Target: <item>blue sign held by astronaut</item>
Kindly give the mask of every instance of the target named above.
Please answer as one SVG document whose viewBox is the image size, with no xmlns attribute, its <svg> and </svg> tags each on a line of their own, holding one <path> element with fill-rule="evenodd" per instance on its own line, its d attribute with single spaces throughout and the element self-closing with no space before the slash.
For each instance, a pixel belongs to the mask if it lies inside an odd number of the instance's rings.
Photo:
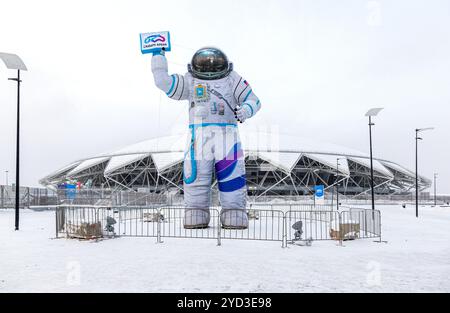
<svg viewBox="0 0 450 313">
<path fill-rule="evenodd" d="M 171 51 L 170 33 L 167 31 L 163 31 L 164 32 L 141 33 L 140 38 L 141 50 L 142 54 L 147 54 L 152 53 L 159 52 L 163 49 L 166 51 Z"/>
</svg>

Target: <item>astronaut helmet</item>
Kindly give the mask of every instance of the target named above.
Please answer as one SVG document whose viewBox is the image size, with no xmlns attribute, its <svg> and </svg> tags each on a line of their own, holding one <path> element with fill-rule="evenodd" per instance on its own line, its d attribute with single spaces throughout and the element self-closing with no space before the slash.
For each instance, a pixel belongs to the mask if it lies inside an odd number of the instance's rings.
<svg viewBox="0 0 450 313">
<path fill-rule="evenodd" d="M 200 49 L 196 52 L 192 58 L 191 64 L 188 65 L 188 70 L 195 78 L 207 80 L 214 80 L 223 78 L 227 76 L 232 70 L 233 66 L 228 60 L 227 56 L 224 52 L 217 48 L 211 47 L 205 47 Z"/>
</svg>

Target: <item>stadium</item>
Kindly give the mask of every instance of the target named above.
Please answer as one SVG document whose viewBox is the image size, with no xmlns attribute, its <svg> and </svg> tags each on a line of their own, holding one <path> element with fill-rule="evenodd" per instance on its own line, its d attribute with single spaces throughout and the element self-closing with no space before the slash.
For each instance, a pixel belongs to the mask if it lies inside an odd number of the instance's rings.
<svg viewBox="0 0 450 313">
<path fill-rule="evenodd" d="M 335 144 L 323 143 L 291 135 L 275 133 L 250 131 L 240 133 L 244 149 L 248 195 L 253 197 L 270 196 L 282 197 L 312 195 L 315 185 L 324 185 L 326 190 L 354 198 L 363 198 L 370 195 L 370 159 L 368 154 Z M 67 182 L 76 183 L 84 188 L 105 188 L 114 191 L 132 191 L 171 195 L 183 195 L 183 165 L 184 151 L 188 138 L 186 134 L 155 138 L 116 150 L 73 162 L 40 180 L 41 185 L 54 189 Z M 380 196 L 410 194 L 415 187 L 415 173 L 392 161 L 373 157 L 375 195 Z M 419 175 L 419 189 L 423 190 L 431 186 L 431 181 Z M 212 190 L 218 190 L 215 183 Z"/>
</svg>

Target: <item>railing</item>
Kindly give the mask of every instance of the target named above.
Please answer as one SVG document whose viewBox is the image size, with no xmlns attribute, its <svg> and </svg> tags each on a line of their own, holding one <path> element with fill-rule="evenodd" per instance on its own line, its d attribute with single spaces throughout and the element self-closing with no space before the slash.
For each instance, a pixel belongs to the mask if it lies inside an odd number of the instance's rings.
<svg viewBox="0 0 450 313">
<path fill-rule="evenodd" d="M 26 208 L 41 209 L 52 208 L 57 205 L 66 204 L 77 205 L 106 206 L 132 206 L 151 207 L 158 203 L 162 205 L 176 205 L 182 203 L 183 199 L 181 195 L 169 195 L 162 193 L 137 192 L 129 190 L 97 189 L 58 189 L 56 192 L 46 188 L 24 187 L 20 187 L 20 208 Z M 285 210 L 285 203 L 292 203 L 292 209 L 296 206 L 300 206 L 302 211 L 308 207 L 315 210 L 319 208 L 324 210 L 328 208 L 332 205 L 336 206 L 335 198 L 328 194 L 325 198 L 325 205 L 321 206 L 314 204 L 314 199 L 311 194 L 303 196 L 278 196 L 248 197 L 248 202 L 257 207 L 277 207 L 277 202 L 284 203 L 279 205 Z M 377 195 L 375 198 L 376 203 L 380 205 L 391 204 L 415 204 L 415 198 L 413 194 L 408 195 Z M 15 205 L 15 188 L 11 186 L 0 185 L 0 209 L 13 208 Z M 367 195 L 361 195 L 356 199 L 349 195 L 347 196 L 340 194 L 340 202 L 344 205 L 353 205 L 358 206 L 371 204 L 371 198 Z M 431 205 L 435 204 L 433 195 L 426 193 L 419 194 L 419 204 L 422 205 L 426 204 Z M 448 204 L 450 201 L 450 196 L 438 195 L 437 200 L 438 205 Z"/>
<path fill-rule="evenodd" d="M 57 205 L 56 194 L 50 190 L 44 188 L 24 187 L 20 187 L 19 192 L 19 208 L 28 208 L 34 206 Z M 15 187 L 11 186 L 0 185 L 0 209 L 13 208 L 15 207 L 15 200 L 16 192 Z"/>
<path fill-rule="evenodd" d="M 274 210 L 266 209 L 250 209 L 246 211 L 249 218 L 249 224 L 247 229 L 243 230 L 223 229 L 222 232 L 222 238 L 227 239 L 263 240 L 264 241 L 279 241 L 284 242 L 285 232 L 285 226 L 284 211 L 273 209 Z"/>
<path fill-rule="evenodd" d="M 299 239 L 299 237 L 308 240 L 332 240 L 332 230 L 339 230 L 340 223 L 339 222 L 339 217 L 342 212 L 332 211 L 288 211 L 286 214 L 286 221 L 287 225 L 293 225 L 299 222 L 301 223 L 302 228 L 300 233 L 292 227 L 287 227 L 287 238 L 288 242 L 293 242 Z M 335 240 L 341 238 L 336 236 Z"/>
<path fill-rule="evenodd" d="M 161 237 L 174 238 L 186 238 L 209 239 L 218 239 L 218 245 L 220 245 L 220 230 L 221 232 L 220 223 L 220 216 L 218 208 L 210 208 L 210 220 L 209 227 L 204 229 L 185 229 L 183 224 L 185 208 L 183 207 L 162 207 L 159 211 L 163 219 L 159 222 L 160 226 L 160 233 Z"/>
<path fill-rule="evenodd" d="M 343 211 L 341 215 L 341 219 L 343 224 L 347 224 L 351 221 L 356 221 L 360 224 L 360 229 L 359 238 L 374 238 L 381 237 L 381 216 L 380 211 L 377 210 L 373 211 L 369 209 L 349 208 L 348 211 Z"/>
<path fill-rule="evenodd" d="M 251 209 L 261 209 L 280 210 L 284 212 L 291 210 L 292 211 L 314 211 L 321 210 L 326 211 L 333 210 L 334 206 L 330 204 L 318 205 L 303 203 L 281 203 L 277 204 L 277 203 L 272 204 L 262 203 L 249 203 L 248 206 Z"/>
<path fill-rule="evenodd" d="M 61 205 L 56 207 L 56 237 L 64 235 L 70 238 L 91 239 L 116 236 L 129 237 L 157 237 L 157 242 L 161 243 L 163 238 L 186 238 L 215 239 L 220 246 L 223 239 L 272 241 L 281 243 L 282 247 L 286 247 L 290 243 L 329 240 L 335 240 L 339 241 L 370 238 L 378 238 L 381 242 L 381 212 L 377 210 L 354 208 L 345 208 L 341 211 L 336 211 L 329 208 L 313 208 L 301 206 L 281 205 L 272 206 L 266 205 L 256 208 L 252 205 L 246 211 L 249 221 L 248 227 L 242 230 L 230 229 L 222 229 L 220 221 L 220 207 L 210 207 L 210 220 L 209 227 L 202 229 L 185 229 L 183 223 L 185 208 L 169 206 L 157 207 L 122 207 L 67 205 Z"/>
</svg>

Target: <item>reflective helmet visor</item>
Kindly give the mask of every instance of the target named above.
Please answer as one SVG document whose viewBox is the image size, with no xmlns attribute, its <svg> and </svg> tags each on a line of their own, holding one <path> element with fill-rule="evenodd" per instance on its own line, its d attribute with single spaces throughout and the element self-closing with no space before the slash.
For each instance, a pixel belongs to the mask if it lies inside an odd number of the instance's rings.
<svg viewBox="0 0 450 313">
<path fill-rule="evenodd" d="M 227 56 L 220 50 L 216 48 L 202 48 L 194 54 L 191 63 L 192 73 L 194 77 L 207 80 L 217 79 L 222 78 L 228 75 L 230 70 L 229 62 Z"/>
</svg>

